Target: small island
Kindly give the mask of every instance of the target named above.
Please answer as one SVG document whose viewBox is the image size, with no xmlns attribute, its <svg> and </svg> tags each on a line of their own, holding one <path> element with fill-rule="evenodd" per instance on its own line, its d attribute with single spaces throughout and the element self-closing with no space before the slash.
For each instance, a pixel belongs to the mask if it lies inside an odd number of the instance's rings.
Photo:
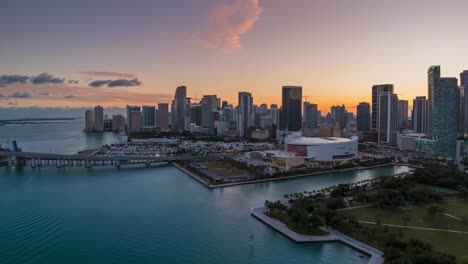
<svg viewBox="0 0 468 264">
<path fill-rule="evenodd" d="M 324 189 L 284 195 L 284 201 L 265 201 L 263 209 L 254 209 L 251 214 L 297 242 L 330 241 L 334 238 L 356 248 L 363 247 L 369 249 L 362 252 L 372 255 L 372 249 L 380 250 L 386 263 L 468 263 L 468 251 L 466 247 L 468 243 L 468 176 L 452 167 L 436 166 L 427 166 L 407 173 L 349 184 L 342 184 Z M 309 240 L 297 240 L 287 233 L 297 234 L 298 237 L 309 237 Z M 345 237 L 358 241 L 356 247 Z M 284 232 L 279 228 L 280 224 L 288 231 Z M 339 239 L 342 235 L 346 239 Z"/>
</svg>

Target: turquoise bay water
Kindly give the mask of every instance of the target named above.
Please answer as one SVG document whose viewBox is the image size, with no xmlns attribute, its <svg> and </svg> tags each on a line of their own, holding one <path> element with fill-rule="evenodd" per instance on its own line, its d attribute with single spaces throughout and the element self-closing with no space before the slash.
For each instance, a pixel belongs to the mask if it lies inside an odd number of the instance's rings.
<svg viewBox="0 0 468 264">
<path fill-rule="evenodd" d="M 352 182 L 406 171 L 407 167 L 389 167 L 351 172 L 335 173 L 278 182 L 272 182 L 210 190 L 170 165 L 154 167 L 126 167 L 118 169 L 113 167 L 75 168 L 0 168 L 0 263 L 209 263 L 367 263 L 368 258 L 359 258 L 361 254 L 353 249 L 339 243 L 307 244 L 295 244 L 249 215 L 251 208 L 261 206 L 266 199 L 273 200 L 280 199 L 287 193 L 317 189 L 344 182 Z M 23 131 L 23 146 L 34 146 L 44 152 L 50 143 L 60 146 L 60 142 L 70 142 L 65 145 L 75 145 L 72 149 L 84 149 L 93 147 L 102 140 L 90 140 L 85 137 L 72 138 L 74 134 L 63 134 L 51 130 L 48 136 L 41 135 L 38 140 L 30 138 Z M 252 246 L 249 242 L 249 234 L 254 234 L 256 240 Z M 5 127 L 0 127 L 0 141 L 4 136 Z M 64 147 L 60 153 L 68 152 Z"/>
<path fill-rule="evenodd" d="M 25 124 L 25 125 L 16 124 L 4 126 L 0 126 L 0 145 L 5 145 L 10 140 L 17 140 L 19 146 L 23 151 L 30 152 L 43 152 L 54 153 L 71 154 L 91 148 L 95 148 L 104 145 L 118 142 L 119 134 L 110 132 L 100 133 L 86 133 L 82 132 L 84 125 L 84 120 L 72 120 L 70 121 L 49 121 L 52 123 Z"/>
</svg>

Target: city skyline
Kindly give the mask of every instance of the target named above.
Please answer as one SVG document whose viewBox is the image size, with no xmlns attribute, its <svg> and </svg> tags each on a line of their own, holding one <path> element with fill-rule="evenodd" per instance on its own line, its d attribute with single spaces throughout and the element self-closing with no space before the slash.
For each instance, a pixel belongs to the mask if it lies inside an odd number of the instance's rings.
<svg viewBox="0 0 468 264">
<path fill-rule="evenodd" d="M 106 263 L 139 264 L 150 263 L 232 264 L 243 263 L 341 263 L 345 264 L 466 263 L 468 235 L 468 37 L 465 33 L 468 0 L 134 0 L 2 0 L 0 22 L 0 190 L 2 194 L 0 225 L 0 259 L 10 263 Z"/>
<path fill-rule="evenodd" d="M 174 86 L 187 85 L 187 97 L 196 97 L 215 93 L 224 100 L 235 103 L 239 91 L 251 92 L 255 98 L 254 104 L 281 104 L 281 86 L 298 85 L 303 86 L 303 95 L 313 96 L 308 101 L 317 105 L 320 110 L 329 110 L 331 106 L 344 104 L 354 114 L 359 102 L 369 102 L 369 88 L 376 84 L 391 83 L 400 94 L 399 98 L 411 102 L 415 97 L 427 95 L 426 70 L 429 65 L 444 65 L 445 75 L 458 77 L 466 68 L 462 59 L 468 57 L 467 45 L 468 39 L 459 33 L 464 31 L 462 12 L 468 5 L 465 1 L 448 1 L 442 6 L 436 1 L 426 1 L 424 5 L 402 1 L 374 4 L 370 1 L 361 1 L 352 5 L 343 1 L 297 1 L 285 3 L 281 1 L 227 0 L 223 1 L 198 1 L 194 5 L 176 1 L 143 1 L 131 7 L 126 1 L 116 1 L 111 5 L 100 3 L 55 3 L 41 13 L 33 11 L 39 7 L 34 4 L 7 3 L 8 13 L 0 19 L 1 24 L 14 26 L 0 29 L 2 59 L 9 62 L 0 66 L 0 75 L 27 77 L 13 82 L 11 78 L 1 78 L 0 83 L 0 107 L 92 107 L 98 104 L 106 107 L 132 105 L 153 105 L 159 103 L 171 103 Z M 436 16 L 442 19 L 429 28 L 426 23 Z M 441 37 L 433 39 L 433 31 L 438 31 Z"/>
</svg>

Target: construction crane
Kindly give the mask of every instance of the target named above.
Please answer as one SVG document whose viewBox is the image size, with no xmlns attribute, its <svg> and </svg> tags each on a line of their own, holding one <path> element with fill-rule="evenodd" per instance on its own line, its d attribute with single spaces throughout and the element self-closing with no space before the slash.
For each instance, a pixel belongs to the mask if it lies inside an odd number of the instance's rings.
<svg viewBox="0 0 468 264">
<path fill-rule="evenodd" d="M 197 91 L 195 91 L 195 97 L 190 97 L 191 101 L 192 100 L 195 100 L 191 102 L 193 103 L 194 102 L 196 103 L 200 103 L 201 98 L 198 98 L 197 93 Z"/>
<path fill-rule="evenodd" d="M 301 97 L 305 98 L 305 102 L 308 102 L 308 98 L 311 97 L 319 97 L 317 96 L 305 95 Z"/>
</svg>

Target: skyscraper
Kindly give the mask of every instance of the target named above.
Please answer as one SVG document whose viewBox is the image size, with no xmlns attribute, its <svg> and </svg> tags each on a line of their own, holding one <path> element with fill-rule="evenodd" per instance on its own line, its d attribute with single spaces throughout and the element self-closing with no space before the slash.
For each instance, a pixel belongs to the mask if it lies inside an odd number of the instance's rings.
<svg viewBox="0 0 468 264">
<path fill-rule="evenodd" d="M 113 115 L 112 120 L 112 131 L 117 132 L 124 129 L 125 125 L 125 119 L 122 115 L 118 114 L 119 115 Z"/>
<path fill-rule="evenodd" d="M 460 97 L 458 87 L 458 82 L 456 78 L 440 78 L 440 66 L 431 66 L 428 71 L 429 110 L 428 134 L 436 141 L 436 155 L 442 157 L 456 158 L 456 156 L 459 115 L 459 103 Z"/>
<path fill-rule="evenodd" d="M 436 87 L 441 74 L 440 71 L 440 66 L 431 66 L 428 70 L 428 104 L 427 125 L 427 133 L 432 136 L 432 109 L 434 105 L 434 91 Z"/>
<path fill-rule="evenodd" d="M 460 72 L 460 86 L 468 87 L 468 70 L 464 70 L 461 74 Z"/>
<path fill-rule="evenodd" d="M 177 131 L 181 131 L 185 130 L 185 122 L 186 110 L 187 90 L 186 86 L 179 86 L 176 90 L 173 102 L 172 103 L 172 113 L 171 111 L 172 118 L 172 130 Z"/>
<path fill-rule="evenodd" d="M 301 109 L 302 105 L 302 86 L 282 86 L 282 109 L 280 115 L 280 123 L 279 130 L 284 131 L 300 131 L 302 122 L 302 113 Z"/>
<path fill-rule="evenodd" d="M 132 120 L 130 130 L 130 132 L 138 132 L 141 130 L 142 126 L 142 115 L 141 111 L 132 111 L 130 114 L 130 116 Z"/>
<path fill-rule="evenodd" d="M 154 129 L 156 126 L 156 122 L 155 124 L 156 118 L 156 110 L 155 106 L 143 106 L 142 109 L 142 127 L 145 129 Z"/>
<path fill-rule="evenodd" d="M 398 125 L 398 99 L 397 95 L 390 92 L 379 92 L 379 113 L 377 125 L 378 139 L 379 142 L 388 144 L 392 145 L 396 145 L 397 141 Z"/>
<path fill-rule="evenodd" d="M 371 119 L 370 108 L 370 104 L 366 102 L 362 102 L 358 104 L 357 109 L 357 130 L 360 131 L 370 131 L 371 127 Z"/>
<path fill-rule="evenodd" d="M 126 108 L 127 125 L 127 130 L 130 130 L 131 126 L 132 119 L 131 118 L 131 113 L 132 111 L 136 111 L 140 112 L 141 111 L 139 106 L 131 106 L 127 105 Z"/>
<path fill-rule="evenodd" d="M 459 115 L 460 113 L 459 120 L 459 127 L 460 135 L 464 137 L 465 139 L 468 135 L 468 86 L 461 86 L 459 87 L 460 99 L 460 106 Z"/>
<path fill-rule="evenodd" d="M 228 106 L 224 108 L 223 109 L 223 121 L 226 123 L 232 122 L 236 122 L 237 120 L 237 110 L 234 108 Z"/>
<path fill-rule="evenodd" d="M 94 130 L 100 132 L 104 131 L 104 108 L 99 105 L 94 108 Z"/>
<path fill-rule="evenodd" d="M 190 131 L 191 112 L 191 98 L 186 98 L 185 114 L 184 123 L 184 128 L 186 131 Z"/>
<path fill-rule="evenodd" d="M 312 104 L 308 102 L 304 102 L 303 104 L 304 120 L 305 127 L 310 129 L 317 128 L 318 126 L 318 108 L 317 104 Z"/>
<path fill-rule="evenodd" d="M 382 84 L 380 85 L 374 85 L 372 88 L 372 100 L 371 129 L 375 131 L 376 129 L 377 131 L 378 123 L 379 111 L 380 107 L 379 104 L 379 93 L 384 92 L 389 92 L 393 93 L 394 92 L 394 88 L 393 84 Z"/>
<path fill-rule="evenodd" d="M 270 108 L 272 119 L 272 121 L 274 125 L 278 125 L 279 123 L 279 112 L 278 105 L 276 104 L 272 104 L 271 103 Z"/>
<path fill-rule="evenodd" d="M 399 100 L 398 103 L 398 128 L 399 130 L 408 128 L 408 101 L 406 100 Z"/>
<path fill-rule="evenodd" d="M 249 135 L 250 131 L 253 126 L 253 98 L 250 92 L 239 92 L 238 97 L 238 108 L 237 112 L 238 116 L 237 121 L 237 132 L 238 136 L 243 137 Z"/>
<path fill-rule="evenodd" d="M 168 108 L 169 108 L 167 103 L 159 103 L 158 106 L 158 112 L 157 110 L 158 116 L 157 120 L 158 122 L 158 126 L 160 131 L 168 131 L 169 129 L 169 117 Z"/>
<path fill-rule="evenodd" d="M 214 112 L 212 112 L 218 108 L 217 106 L 219 101 L 219 100 L 216 95 L 206 95 L 202 98 L 201 103 L 201 125 L 204 127 L 208 128 L 209 133 L 212 134 L 214 133 Z"/>
<path fill-rule="evenodd" d="M 460 93 L 460 108 L 459 112 L 460 114 L 459 127 L 460 135 L 465 138 L 468 137 L 468 70 L 466 70 L 461 73 L 460 74 L 460 85 L 459 89 Z"/>
<path fill-rule="evenodd" d="M 331 109 L 331 116 L 333 121 L 333 125 L 336 126 L 338 126 L 340 130 L 341 129 L 346 128 L 348 120 L 347 116 L 347 112 L 344 104 L 341 106 L 332 106 Z"/>
<path fill-rule="evenodd" d="M 89 109 L 85 111 L 85 129 L 86 131 L 90 131 L 94 130 L 94 111 Z"/>
<path fill-rule="evenodd" d="M 190 123 L 195 125 L 197 126 L 201 126 L 202 124 L 202 105 L 200 104 L 192 104 L 191 107 L 191 114 Z"/>
<path fill-rule="evenodd" d="M 420 97 L 416 97 L 413 101 L 413 111 L 412 116 L 413 130 L 417 133 L 426 133 L 427 131 L 427 117 L 428 105 L 428 101 L 425 96 L 418 96 Z"/>
</svg>

